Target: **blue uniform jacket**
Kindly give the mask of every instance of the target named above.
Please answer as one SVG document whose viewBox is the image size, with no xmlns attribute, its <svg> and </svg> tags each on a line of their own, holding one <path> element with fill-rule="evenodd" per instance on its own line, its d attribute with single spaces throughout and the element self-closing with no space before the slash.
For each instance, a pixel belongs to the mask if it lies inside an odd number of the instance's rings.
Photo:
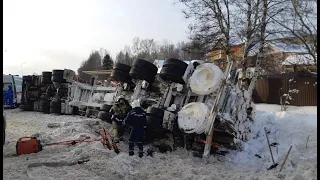
<svg viewBox="0 0 320 180">
<path fill-rule="evenodd" d="M 147 125 L 146 112 L 140 107 L 134 107 L 127 115 L 127 116 L 124 121 L 126 122 L 124 123 L 134 128 L 143 128 Z"/>
<path fill-rule="evenodd" d="M 146 113 L 141 107 L 135 107 L 130 111 L 124 121 L 125 123 L 126 124 L 132 127 L 132 128 L 131 132 L 129 141 L 142 141 L 144 134 L 144 128 L 145 128 L 147 124 Z"/>
</svg>

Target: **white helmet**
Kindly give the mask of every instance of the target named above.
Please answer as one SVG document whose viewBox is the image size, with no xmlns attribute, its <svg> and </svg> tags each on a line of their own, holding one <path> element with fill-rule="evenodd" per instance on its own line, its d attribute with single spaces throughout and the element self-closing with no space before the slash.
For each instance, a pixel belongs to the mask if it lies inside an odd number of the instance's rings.
<svg viewBox="0 0 320 180">
<path fill-rule="evenodd" d="M 121 100 L 119 99 L 124 99 L 126 98 L 122 95 L 121 95 L 119 96 L 118 96 L 116 101 L 119 102 Z"/>
<path fill-rule="evenodd" d="M 131 104 L 132 108 L 139 107 L 140 107 L 140 99 L 136 100 L 134 100 Z"/>
</svg>

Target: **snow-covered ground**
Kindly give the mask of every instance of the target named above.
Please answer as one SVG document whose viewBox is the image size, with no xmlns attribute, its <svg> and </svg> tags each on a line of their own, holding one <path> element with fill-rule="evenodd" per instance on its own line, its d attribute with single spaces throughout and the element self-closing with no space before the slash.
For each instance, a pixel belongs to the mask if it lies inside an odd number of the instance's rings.
<svg viewBox="0 0 320 180">
<path fill-rule="evenodd" d="M 280 106 L 275 105 L 257 104 L 256 120 L 252 128 L 252 138 L 244 144 L 244 148 L 242 152 L 232 151 L 226 156 L 215 155 L 206 160 L 193 157 L 188 151 L 182 149 L 166 154 L 155 153 L 153 157 L 146 157 L 140 158 L 136 156 L 129 157 L 127 153 L 128 146 L 124 143 L 120 144 L 121 153 L 117 155 L 111 150 L 105 149 L 100 142 L 85 143 L 72 146 L 57 146 L 45 147 L 40 153 L 18 156 L 14 155 L 16 142 L 19 137 L 28 136 L 37 136 L 43 143 L 47 143 L 78 138 L 82 133 L 94 138 L 98 137 L 93 130 L 98 128 L 100 121 L 96 119 L 84 118 L 77 116 L 63 116 L 47 115 L 35 112 L 21 112 L 17 109 L 13 110 L 6 110 L 7 116 L 7 128 L 6 135 L 7 141 L 4 146 L 3 157 L 4 168 L 3 175 L 4 179 L 29 179 L 53 179 L 101 180 L 124 179 L 155 179 L 159 180 L 176 179 L 196 179 L 200 180 L 211 179 L 217 180 L 222 179 L 233 180 L 284 179 L 309 180 L 317 178 L 317 117 L 316 107 L 291 107 L 285 112 L 280 112 Z M 47 162 L 74 161 L 89 157 L 89 162 L 72 166 L 56 167 L 48 167 L 44 166 L 34 167 L 28 170 L 27 166 L 32 163 L 39 162 Z M 275 162 L 279 164 L 277 168 L 269 171 L 267 169 L 272 163 L 264 132 L 264 126 L 269 132 L 270 143 L 278 142 L 280 146 L 272 148 Z M 291 153 L 281 173 L 279 172 L 284 156 L 292 145 Z M 309 140 L 306 149 L 306 141 L 309 136 Z"/>
</svg>

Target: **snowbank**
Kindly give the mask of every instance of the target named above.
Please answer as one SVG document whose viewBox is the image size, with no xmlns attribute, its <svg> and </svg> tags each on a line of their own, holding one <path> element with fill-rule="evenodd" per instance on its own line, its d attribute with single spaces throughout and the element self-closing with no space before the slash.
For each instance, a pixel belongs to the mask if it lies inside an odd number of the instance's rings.
<svg viewBox="0 0 320 180">
<path fill-rule="evenodd" d="M 19 112 L 19 110 L 7 110 L 7 142 L 4 146 L 3 156 L 4 160 L 3 179 L 27 179 L 27 165 L 36 162 L 43 162 L 72 161 L 83 158 L 90 158 L 89 162 L 79 165 L 60 167 L 47 167 L 43 166 L 30 169 L 29 174 L 38 179 L 57 179 L 61 180 L 80 179 L 112 180 L 121 179 L 163 180 L 172 179 L 195 179 L 199 180 L 216 179 L 221 180 L 225 179 L 232 180 L 285 179 L 308 180 L 317 179 L 317 150 L 316 107 L 289 107 L 288 112 L 280 112 L 280 106 L 262 104 L 257 106 L 256 120 L 252 129 L 252 139 L 245 143 L 243 151 L 232 151 L 226 156 L 212 156 L 205 160 L 193 157 L 190 152 L 182 149 L 166 154 L 155 153 L 153 157 L 144 157 L 140 159 L 137 155 L 129 158 L 128 153 L 127 137 L 120 145 L 121 153 L 117 155 L 111 150 L 105 149 L 100 142 L 78 144 L 74 146 L 57 146 L 47 147 L 42 151 L 36 154 L 13 156 L 15 152 L 15 144 L 18 137 L 35 134 L 44 141 L 51 142 L 76 138 L 82 134 L 86 134 L 92 137 L 97 137 L 92 130 L 102 125 L 98 120 L 76 116 L 57 116 L 31 112 Z M 275 160 L 280 164 L 275 170 L 266 171 L 272 164 L 263 129 L 265 126 L 269 132 L 270 143 L 279 142 L 278 153 L 276 147 L 272 147 Z M 279 173 L 280 166 L 284 156 L 292 144 L 293 147 L 284 169 Z M 50 128 L 46 125 L 56 123 L 55 128 Z M 309 135 L 308 147 L 306 148 L 306 140 Z M 255 154 L 261 156 L 261 158 L 256 157 Z M 111 128 L 107 123 L 106 127 Z"/>
</svg>

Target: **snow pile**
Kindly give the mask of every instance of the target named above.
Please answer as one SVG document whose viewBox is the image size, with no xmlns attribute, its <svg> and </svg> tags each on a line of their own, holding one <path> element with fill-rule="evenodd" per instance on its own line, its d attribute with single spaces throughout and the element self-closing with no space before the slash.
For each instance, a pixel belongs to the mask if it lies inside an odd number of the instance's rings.
<svg viewBox="0 0 320 180">
<path fill-rule="evenodd" d="M 223 73 L 219 67 L 211 63 L 206 63 L 199 65 L 193 73 L 189 80 L 190 84 L 190 87 L 192 91 L 193 92 L 200 95 L 207 95 L 217 90 L 221 81 L 224 77 Z"/>
<path fill-rule="evenodd" d="M 53 146 L 45 147 L 40 153 L 18 156 L 14 156 L 16 141 L 19 137 L 31 135 L 37 133 L 41 141 L 52 142 L 77 138 L 84 134 L 94 138 L 98 137 L 93 130 L 102 125 L 97 120 L 75 116 L 58 116 L 32 112 L 21 112 L 17 110 L 7 110 L 7 129 L 6 133 L 7 141 L 3 147 L 4 169 L 3 173 L 4 179 L 27 179 L 27 166 L 32 163 L 41 162 L 56 162 L 65 161 L 70 162 L 89 157 L 89 162 L 72 166 L 56 167 L 41 166 L 30 169 L 29 173 L 37 179 L 57 179 L 61 180 L 78 179 L 82 180 L 89 179 L 109 179 L 113 180 L 122 179 L 162 180 L 173 179 L 197 179 L 202 180 L 211 179 L 246 180 L 269 179 L 285 179 L 308 180 L 317 179 L 317 123 L 315 107 L 293 107 L 289 106 L 287 112 L 280 112 L 280 105 L 256 105 L 257 110 L 256 119 L 252 128 L 252 139 L 244 143 L 243 151 L 231 151 L 225 156 L 214 155 L 206 159 L 197 158 L 192 156 L 190 151 L 181 149 L 165 154 L 155 152 L 153 157 L 146 156 L 139 158 L 137 153 L 133 156 L 128 156 L 127 136 L 119 146 L 122 153 L 118 154 L 103 147 L 101 142 L 83 143 L 72 146 Z M 266 171 L 272 163 L 264 132 L 264 126 L 268 130 L 270 143 L 279 142 L 278 151 L 276 147 L 272 147 L 274 158 L 279 165 L 276 169 Z M 281 173 L 278 173 L 285 155 L 292 144 L 293 148 Z M 49 128 L 47 124 L 54 124 L 53 128 Z M 309 135 L 309 139 L 306 149 L 306 142 Z M 111 125 L 106 125 L 108 131 Z M 147 145 L 144 150 L 148 149 Z"/>
<path fill-rule="evenodd" d="M 316 135 L 317 131 L 316 127 L 317 125 L 317 114 L 311 114 L 301 113 L 302 108 L 300 108 L 300 112 L 293 110 L 285 112 L 279 111 L 280 106 L 270 107 L 268 111 L 272 111 L 275 107 L 279 110 L 275 112 L 257 111 L 256 119 L 252 131 L 250 140 L 244 144 L 242 152 L 234 152 L 229 155 L 229 160 L 234 163 L 253 166 L 266 169 L 272 165 L 272 161 L 265 134 L 264 128 L 266 128 L 270 143 L 278 143 L 279 145 L 272 148 L 275 163 L 279 163 L 278 170 L 283 162 L 286 154 L 291 146 L 293 146 L 288 159 L 284 167 L 285 171 L 291 170 L 290 171 L 295 172 L 297 168 L 303 170 L 306 174 L 310 173 L 310 179 L 316 178 L 316 164 L 315 160 L 317 157 L 317 149 L 316 145 L 317 139 Z M 296 172 L 293 176 L 299 179 L 304 179 L 300 173 Z M 264 105 L 257 105 L 258 109 L 268 110 L 268 108 Z M 308 136 L 309 138 L 308 143 L 307 143 Z"/>
</svg>

